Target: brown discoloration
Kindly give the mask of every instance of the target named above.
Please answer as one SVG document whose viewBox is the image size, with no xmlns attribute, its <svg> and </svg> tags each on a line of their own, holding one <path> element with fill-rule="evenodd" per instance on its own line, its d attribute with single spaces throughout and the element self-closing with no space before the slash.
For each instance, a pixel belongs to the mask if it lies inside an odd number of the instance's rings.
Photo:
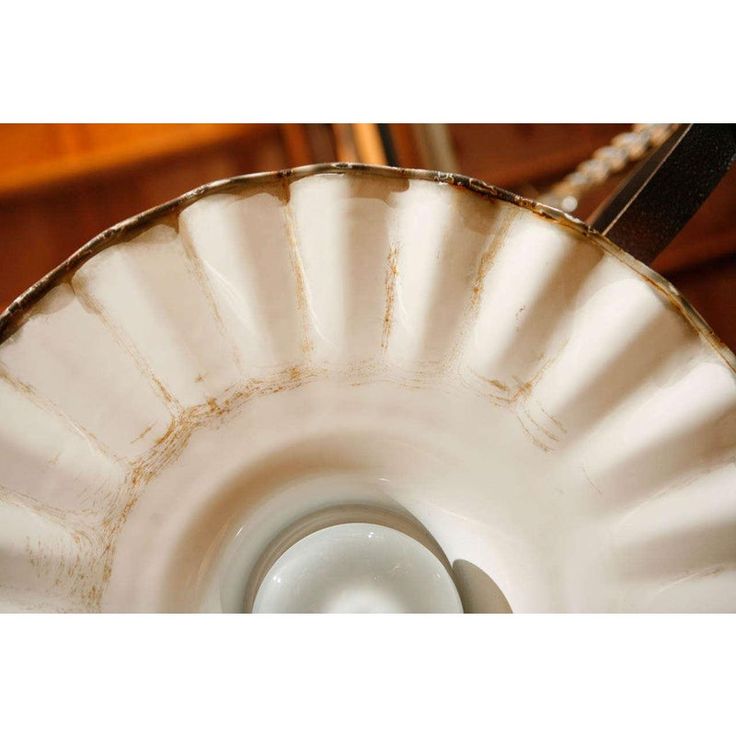
<svg viewBox="0 0 736 736">
<path fill-rule="evenodd" d="M 293 169 L 286 169 L 276 173 L 277 180 L 272 192 L 280 200 L 283 206 L 287 206 L 290 204 L 291 196 L 290 186 L 293 175 Z"/>
<path fill-rule="evenodd" d="M 155 374 L 153 370 L 132 341 L 106 313 L 104 309 L 91 295 L 80 280 L 74 279 L 71 283 L 72 288 L 81 305 L 100 320 L 118 345 L 129 355 L 140 372 L 149 382 L 154 390 L 160 397 L 172 413 L 180 410 L 181 406 L 174 396 Z"/>
<path fill-rule="evenodd" d="M 197 283 L 211 311 L 214 325 L 229 346 L 233 361 L 239 372 L 243 372 L 242 358 L 235 342 L 227 328 L 221 314 L 214 295 L 210 281 L 205 272 L 204 265 L 198 255 L 192 243 L 190 235 L 186 227 L 182 227 L 179 231 L 179 236 L 183 252 L 187 260 L 188 269 Z"/>
<path fill-rule="evenodd" d="M 523 397 L 526 398 L 530 396 L 534 385 L 536 382 L 535 378 L 524 381 L 520 380 L 517 376 L 512 376 L 516 384 L 516 389 L 511 398 L 512 403 Z"/>
<path fill-rule="evenodd" d="M 152 430 L 155 425 L 152 423 L 147 426 L 138 436 L 131 440 L 131 444 L 134 444 L 142 439 Z"/>
<path fill-rule="evenodd" d="M 473 375 L 485 383 L 499 390 L 500 394 L 494 392 L 493 398 L 501 401 L 510 406 L 515 404 L 522 399 L 530 397 L 534 387 L 539 381 L 548 367 L 551 361 L 546 361 L 532 377 L 526 380 L 522 380 L 516 376 L 512 376 L 514 383 L 513 387 L 497 379 L 484 376 L 474 372 Z"/>
<path fill-rule="evenodd" d="M 499 250 L 507 236 L 516 212 L 502 210 L 497 213 L 498 223 L 479 259 L 476 273 L 473 283 L 469 306 L 467 319 L 472 319 L 477 315 L 484 288 L 485 280 L 490 269 L 494 262 Z"/>
<path fill-rule="evenodd" d="M 41 503 L 32 497 L 17 491 L 12 491 L 0 485 L 0 502 L 15 506 L 19 508 L 27 509 L 35 515 L 45 519 L 54 524 L 64 523 L 69 520 L 70 516 L 75 516 L 70 512 L 46 503 Z"/>
<path fill-rule="evenodd" d="M 546 453 L 553 451 L 551 447 L 543 442 L 532 433 L 526 425 L 519 414 L 515 414 L 517 420 L 522 428 L 524 432 L 533 444 Z"/>
<path fill-rule="evenodd" d="M 309 300 L 305 281 L 303 265 L 299 251 L 293 214 L 288 198 L 283 207 L 286 230 L 289 246 L 289 255 L 294 281 L 297 308 L 302 326 L 302 350 L 306 356 L 310 356 L 313 349 L 313 342 L 311 332 L 311 324 Z M 283 186 L 288 189 L 288 182 L 284 179 Z"/>
<path fill-rule="evenodd" d="M 107 492 L 98 500 L 106 506 L 101 518 L 94 512 L 76 514 L 39 503 L 30 497 L 25 501 L 23 495 L 0 488 L 0 501 L 28 507 L 33 513 L 49 520 L 66 532 L 75 548 L 58 555 L 38 543 L 26 545 L 26 555 L 38 578 L 47 581 L 58 594 L 73 602 L 72 610 L 99 611 L 102 597 L 111 576 L 118 536 L 147 485 L 180 455 L 197 429 L 217 424 L 236 412 L 249 400 L 294 389 L 318 377 L 324 376 L 324 372 L 309 366 L 291 364 L 266 378 L 249 380 L 233 388 L 218 400 L 211 398 L 203 403 L 183 410 L 171 420 L 166 431 L 144 455 L 129 464 L 125 480 L 119 489 Z"/>
<path fill-rule="evenodd" d="M 517 384 L 517 389 L 515 398 L 522 396 L 526 397 L 530 396 L 534 388 L 541 380 L 549 368 L 557 359 L 567 343 L 563 343 L 556 354 L 539 363 L 536 371 L 531 378 L 523 381 L 516 376 L 513 377 Z"/>
<path fill-rule="evenodd" d="M 96 313 L 131 356 L 169 408 L 172 418 L 166 431 L 146 454 L 128 466 L 124 486 L 100 495 L 99 504 L 106 504 L 101 525 L 92 516 L 84 521 L 61 510 L 37 509 L 41 513 L 57 514 L 66 528 L 70 519 L 80 524 L 70 532 L 76 551 L 62 563 L 29 542 L 27 551 L 32 565 L 58 586 L 71 585 L 71 596 L 88 610 L 99 610 L 106 585 L 111 575 L 118 535 L 148 483 L 180 455 L 197 429 L 223 420 L 250 399 L 295 389 L 320 374 L 314 368 L 291 366 L 266 379 L 247 381 L 224 396 L 184 410 L 146 363 L 127 337 L 116 327 L 73 277 L 82 264 L 109 246 L 127 242 L 156 224 L 168 223 L 178 231 L 178 216 L 181 210 L 207 195 L 230 192 L 240 194 L 270 191 L 281 199 L 290 246 L 290 258 L 296 286 L 297 303 L 303 326 L 303 350 L 308 359 L 313 351 L 309 302 L 290 204 L 290 184 L 298 179 L 317 174 L 344 175 L 382 179 L 403 184 L 411 180 L 424 180 L 457 187 L 489 201 L 510 203 L 578 233 L 590 243 L 627 265 L 650 285 L 732 369 L 736 369 L 736 360 L 700 317 L 668 282 L 580 222 L 549 208 L 472 179 L 439 173 L 344 164 L 328 164 L 268 174 L 241 177 L 200 187 L 175 200 L 126 221 L 97 236 L 11 304 L 0 317 L 0 341 L 8 340 L 49 291 L 62 282 L 69 282 L 81 303 Z M 553 449 L 524 421 L 524 417 L 549 438 L 558 436 L 533 420 L 525 406 L 516 403 L 528 400 L 548 361 L 532 379 L 523 382 L 514 377 L 513 387 L 497 379 L 481 377 L 493 390 L 489 400 L 512 409 L 531 442 L 547 453 Z M 506 235 L 497 231 L 481 255 L 469 300 L 467 327 L 480 305 L 486 276 Z M 426 387 L 448 365 L 437 364 L 396 381 L 407 387 Z M 383 345 L 388 343 L 393 316 L 393 290 L 390 300 L 388 280 Z M 545 414 L 564 433 L 561 422 Z M 357 374 L 351 380 L 366 380 Z M 516 213 L 508 213 L 509 223 Z"/>
<path fill-rule="evenodd" d="M 205 196 L 231 192 L 241 194 L 253 191 L 280 190 L 280 198 L 288 204 L 290 182 L 318 174 L 345 174 L 388 179 L 392 181 L 423 180 L 456 187 L 488 200 L 508 203 L 529 211 L 557 225 L 575 232 L 625 264 L 662 294 L 731 369 L 736 373 L 736 356 L 720 341 L 698 313 L 668 281 L 581 221 L 563 212 L 469 177 L 439 172 L 347 163 L 329 163 L 265 173 L 240 176 L 203 185 L 171 201 L 117 224 L 91 240 L 68 259 L 15 300 L 0 317 L 0 343 L 16 330 L 28 311 L 52 288 L 75 272 L 82 264 L 107 247 L 128 240 L 167 218 L 175 218 L 182 210 Z"/>
<path fill-rule="evenodd" d="M 99 552 L 98 571 L 90 578 L 97 582 L 87 589 L 85 600 L 91 610 L 99 610 L 103 593 L 112 573 L 116 545 L 119 534 L 146 486 L 180 455 L 197 429 L 207 426 L 213 426 L 235 412 L 249 400 L 294 389 L 322 375 L 322 371 L 299 365 L 284 368 L 266 379 L 253 379 L 238 387 L 234 387 L 225 397 L 218 400 L 211 398 L 203 403 L 184 410 L 171 422 L 164 435 L 159 438 L 153 448 L 141 458 L 131 464 L 124 486 L 118 496 L 118 500 L 109 510 L 100 523 L 97 544 Z"/>
<path fill-rule="evenodd" d="M 475 270 L 468 300 L 465 306 L 463 315 L 455 330 L 455 340 L 446 355 L 447 364 L 457 367 L 461 358 L 471 332 L 476 323 L 484 292 L 486 278 L 494 263 L 517 213 L 515 210 L 500 206 L 498 202 L 489 202 L 493 207 L 495 218 L 489 235 L 487 231 L 488 211 L 484 212 L 484 217 L 477 217 L 478 221 L 474 223 L 474 229 L 480 233 L 481 224 L 485 226 L 483 233 L 487 238 L 480 252 Z M 462 210 L 466 216 L 462 220 L 467 226 L 469 218 L 466 211 Z"/>
<path fill-rule="evenodd" d="M 702 579 L 720 574 L 728 569 L 726 565 L 716 565 L 716 566 L 684 575 L 676 580 L 673 584 L 678 584 L 682 582 Z"/>
<path fill-rule="evenodd" d="M 33 501 L 22 499 L 22 494 L 8 492 L 4 489 L 0 489 L 0 502 L 26 508 L 34 514 L 49 521 L 63 531 L 67 538 L 67 544 L 60 547 L 50 546 L 37 539 L 33 543 L 28 536 L 25 541 L 25 558 L 35 573 L 36 579 L 42 583 L 46 581 L 59 595 L 63 595 L 71 605 L 70 610 L 96 610 L 90 604 L 87 581 L 99 573 L 98 565 L 99 561 L 92 540 L 92 532 L 82 527 L 74 528 L 70 525 L 81 523 L 79 518 L 72 514 L 57 511 Z"/>
<path fill-rule="evenodd" d="M 602 490 L 593 481 L 590 477 L 583 465 L 581 465 L 581 470 L 589 484 L 599 495 L 603 495 Z"/>
<path fill-rule="evenodd" d="M 54 403 L 42 396 L 31 386 L 25 383 L 9 372 L 6 366 L 0 363 L 0 379 L 43 411 L 58 418 L 74 432 L 83 436 L 91 446 L 95 448 L 99 453 L 114 463 L 119 464 L 124 461 L 115 453 L 93 433 L 76 422 Z"/>
<path fill-rule="evenodd" d="M 564 434 L 567 434 L 567 430 L 563 424 L 555 417 L 549 414 L 545 411 L 543 407 L 539 406 L 540 411 Z"/>
<path fill-rule="evenodd" d="M 550 440 L 555 443 L 559 441 L 559 437 L 554 434 L 534 419 L 529 412 L 526 406 L 522 406 L 521 409 L 525 417 L 531 422 L 533 426 L 544 434 Z"/>
<path fill-rule="evenodd" d="M 410 186 L 409 178 L 405 177 L 379 178 L 368 176 L 357 176 L 351 177 L 350 184 L 350 196 L 365 199 L 376 199 L 381 201 L 391 208 L 395 206 L 398 202 L 397 195 L 408 190 Z"/>
<path fill-rule="evenodd" d="M 385 305 L 381 346 L 384 351 L 387 350 L 391 333 L 393 323 L 394 305 L 398 274 L 398 262 L 399 250 L 398 245 L 392 245 L 389 248 L 385 277 Z"/>
<path fill-rule="evenodd" d="M 495 405 L 514 411 L 525 432 L 537 446 L 549 453 L 561 440 L 561 435 L 566 434 L 566 430 L 560 421 L 548 414 L 538 402 L 534 401 L 534 407 L 540 411 L 552 424 L 553 428 L 545 427 L 543 423 L 534 418 L 530 412 L 533 389 L 544 373 L 551 361 L 546 361 L 533 377 L 524 381 L 513 375 L 514 385 L 513 387 L 497 379 L 487 377 L 474 373 L 475 377 L 496 390 L 489 394 L 485 394 Z"/>
</svg>

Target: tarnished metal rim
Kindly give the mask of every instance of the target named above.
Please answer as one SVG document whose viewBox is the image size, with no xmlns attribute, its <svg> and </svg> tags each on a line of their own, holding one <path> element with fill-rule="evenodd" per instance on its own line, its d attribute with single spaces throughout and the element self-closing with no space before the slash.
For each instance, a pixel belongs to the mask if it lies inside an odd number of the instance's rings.
<svg viewBox="0 0 736 736">
<path fill-rule="evenodd" d="M 278 171 L 243 175 L 216 181 L 198 187 L 170 201 L 127 219 L 107 229 L 89 241 L 62 263 L 15 299 L 0 316 L 0 344 L 12 335 L 33 306 L 54 287 L 68 278 L 84 263 L 102 250 L 144 230 L 167 216 L 177 213 L 197 200 L 215 193 L 238 191 L 253 185 L 283 181 L 295 181 L 309 176 L 326 173 L 361 172 L 397 179 L 422 180 L 457 186 L 482 196 L 514 204 L 581 234 L 628 266 L 664 296 L 711 346 L 724 362 L 736 373 L 736 356 L 715 334 L 708 324 L 669 281 L 583 222 L 559 210 L 467 176 L 426 170 L 350 163 L 323 163 Z"/>
</svg>

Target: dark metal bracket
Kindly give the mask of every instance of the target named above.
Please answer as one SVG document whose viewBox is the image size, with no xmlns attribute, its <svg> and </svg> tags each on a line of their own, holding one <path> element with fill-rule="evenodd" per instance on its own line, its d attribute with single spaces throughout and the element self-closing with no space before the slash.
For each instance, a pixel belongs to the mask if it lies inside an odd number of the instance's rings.
<svg viewBox="0 0 736 736">
<path fill-rule="evenodd" d="M 736 157 L 736 126 L 729 124 L 683 124 L 678 127 L 667 141 L 642 162 L 611 196 L 590 218 L 591 226 L 643 262 L 650 263 L 674 238 L 695 213 L 726 173 Z"/>
</svg>

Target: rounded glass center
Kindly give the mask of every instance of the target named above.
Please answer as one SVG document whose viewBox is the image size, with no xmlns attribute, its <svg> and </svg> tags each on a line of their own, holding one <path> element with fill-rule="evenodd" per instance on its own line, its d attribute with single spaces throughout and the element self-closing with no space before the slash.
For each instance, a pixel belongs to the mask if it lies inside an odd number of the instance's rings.
<svg viewBox="0 0 736 736">
<path fill-rule="evenodd" d="M 412 612 L 463 613 L 462 604 L 451 576 L 440 560 L 427 548 L 412 537 L 389 527 L 366 523 L 345 523 L 322 529 L 299 540 L 279 557 L 267 573 L 258 590 L 253 607 L 253 613 L 408 613 Z"/>
</svg>

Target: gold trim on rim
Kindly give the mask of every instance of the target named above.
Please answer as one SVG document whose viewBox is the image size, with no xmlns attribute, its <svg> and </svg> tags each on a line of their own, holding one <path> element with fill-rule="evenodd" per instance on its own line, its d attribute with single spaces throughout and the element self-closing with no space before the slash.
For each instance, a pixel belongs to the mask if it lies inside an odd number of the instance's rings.
<svg viewBox="0 0 736 736">
<path fill-rule="evenodd" d="M 242 175 L 202 185 L 174 199 L 125 220 L 107 229 L 93 238 L 14 300 L 0 316 L 0 345 L 16 331 L 35 304 L 53 288 L 73 274 L 81 265 L 101 251 L 153 225 L 159 220 L 176 213 L 209 194 L 237 191 L 253 185 L 282 181 L 289 182 L 318 174 L 354 172 L 399 179 L 431 181 L 460 187 L 476 194 L 516 205 L 579 233 L 625 264 L 662 294 L 709 344 L 736 375 L 736 356 L 718 337 L 703 318 L 668 280 L 580 220 L 562 211 L 470 177 L 434 171 L 352 163 L 321 163 L 278 171 Z"/>
</svg>

